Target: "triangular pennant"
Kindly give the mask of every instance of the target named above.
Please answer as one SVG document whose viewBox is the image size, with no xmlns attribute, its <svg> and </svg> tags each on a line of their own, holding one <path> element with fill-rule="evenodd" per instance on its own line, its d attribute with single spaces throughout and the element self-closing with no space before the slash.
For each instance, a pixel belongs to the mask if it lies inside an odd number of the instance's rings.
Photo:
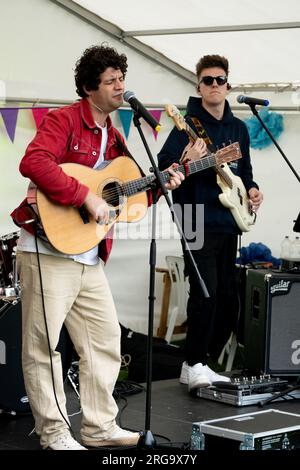
<svg viewBox="0 0 300 470">
<path fill-rule="evenodd" d="M 8 134 L 12 142 L 14 141 L 16 126 L 17 118 L 19 109 L 17 108 L 9 108 L 5 109 L 0 109 L 0 112 L 3 118 L 4 123 Z"/>
<path fill-rule="evenodd" d="M 32 113 L 36 126 L 36 128 L 39 128 L 44 116 L 48 113 L 49 109 L 50 108 L 32 108 Z"/>
<path fill-rule="evenodd" d="M 132 110 L 122 109 L 120 110 L 119 108 L 118 112 L 119 116 L 125 135 L 126 139 L 128 139 L 131 123 L 133 115 L 133 111 Z"/>
<path fill-rule="evenodd" d="M 160 120 L 161 115 L 162 111 L 161 109 L 153 109 L 148 111 L 150 112 L 150 113 L 158 123 Z M 158 132 L 154 130 L 152 130 L 154 135 L 155 140 L 157 140 L 157 136 Z"/>
</svg>

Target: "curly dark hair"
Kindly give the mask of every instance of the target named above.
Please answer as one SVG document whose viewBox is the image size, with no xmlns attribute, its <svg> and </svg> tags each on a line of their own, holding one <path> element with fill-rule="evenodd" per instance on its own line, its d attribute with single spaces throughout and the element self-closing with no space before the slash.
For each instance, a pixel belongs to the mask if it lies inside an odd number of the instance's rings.
<svg viewBox="0 0 300 470">
<path fill-rule="evenodd" d="M 93 90 L 97 90 L 100 82 L 99 75 L 104 72 L 107 68 L 111 67 L 115 69 L 120 69 L 124 77 L 125 77 L 128 65 L 127 64 L 127 58 L 125 54 L 118 54 L 115 48 L 109 47 L 106 43 L 102 43 L 100 46 L 96 45 L 86 49 L 83 54 L 78 60 L 75 65 L 75 81 L 77 94 L 81 97 L 86 97 L 87 95 L 84 90 L 84 86 L 88 91 Z"/>
<path fill-rule="evenodd" d="M 225 57 L 218 55 L 205 55 L 200 59 L 196 65 L 196 73 L 199 80 L 200 76 L 200 75 L 203 69 L 214 67 L 218 67 L 223 69 L 226 75 L 227 76 L 228 76 L 229 70 L 229 65 L 228 61 Z"/>
</svg>

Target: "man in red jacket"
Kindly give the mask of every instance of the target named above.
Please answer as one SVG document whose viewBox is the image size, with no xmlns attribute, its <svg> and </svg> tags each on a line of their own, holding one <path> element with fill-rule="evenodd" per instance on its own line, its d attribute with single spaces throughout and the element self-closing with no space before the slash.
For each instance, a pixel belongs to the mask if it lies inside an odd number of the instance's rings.
<svg viewBox="0 0 300 470">
<path fill-rule="evenodd" d="M 112 296 L 100 260 L 107 261 L 112 243 L 112 237 L 108 236 L 97 246 L 84 253 L 76 255 L 66 255 L 59 252 L 46 240 L 34 236 L 34 227 L 24 223 L 28 217 L 28 209 L 23 202 L 12 214 L 16 223 L 22 227 L 17 252 L 22 294 L 23 342 L 23 368 L 25 385 L 35 422 L 35 427 L 42 447 L 57 450 L 86 450 L 71 436 L 63 384 L 60 353 L 56 351 L 61 329 L 64 323 L 79 356 L 80 384 L 80 398 L 82 410 L 81 438 L 84 445 L 92 447 L 120 445 L 136 445 L 140 433 L 124 430 L 117 426 L 115 419 L 118 409 L 112 394 L 120 367 L 120 329 Z M 59 165 L 70 161 L 96 169 L 105 160 L 109 160 L 128 152 L 123 138 L 113 126 L 109 114 L 122 105 L 127 61 L 126 56 L 105 45 L 88 48 L 76 64 L 75 79 L 78 94 L 82 99 L 77 103 L 49 112 L 28 147 L 20 165 L 21 174 L 29 179 L 52 200 L 62 205 L 83 208 L 100 224 L 106 224 L 109 218 L 109 207 L 106 201 L 94 193 L 86 186 L 64 172 Z M 170 180 L 167 187 L 172 190 L 180 185 L 183 175 L 169 168 Z M 52 357 L 52 365 L 50 368 L 49 349 Z"/>
</svg>

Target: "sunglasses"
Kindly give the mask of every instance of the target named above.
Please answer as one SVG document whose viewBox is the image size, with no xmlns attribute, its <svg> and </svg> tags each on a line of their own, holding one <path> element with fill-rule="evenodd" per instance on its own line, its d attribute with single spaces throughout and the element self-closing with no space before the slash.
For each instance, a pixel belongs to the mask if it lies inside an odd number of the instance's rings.
<svg viewBox="0 0 300 470">
<path fill-rule="evenodd" d="M 203 77 L 202 77 L 199 83 L 203 83 L 208 86 L 211 86 L 213 83 L 215 79 L 216 81 L 219 86 L 223 85 L 227 83 L 227 76 L 215 76 L 217 77 L 209 76 L 205 76 Z"/>
</svg>

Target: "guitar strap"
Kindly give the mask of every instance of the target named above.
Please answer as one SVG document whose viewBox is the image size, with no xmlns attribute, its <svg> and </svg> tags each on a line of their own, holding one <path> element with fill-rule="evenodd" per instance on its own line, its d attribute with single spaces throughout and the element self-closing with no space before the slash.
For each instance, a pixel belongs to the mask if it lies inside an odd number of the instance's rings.
<svg viewBox="0 0 300 470">
<path fill-rule="evenodd" d="M 204 140 L 207 146 L 208 150 L 214 153 L 217 149 L 213 143 L 212 142 L 206 131 L 197 117 L 191 117 L 191 119 L 193 123 L 197 130 L 197 134 Z M 226 184 L 228 184 L 228 183 L 225 178 L 226 174 L 225 176 L 221 171 L 220 166 L 219 168 L 217 164 L 214 168 L 215 172 L 219 175 Z"/>
<path fill-rule="evenodd" d="M 189 118 L 191 119 L 193 123 L 196 128 L 198 136 L 204 140 L 207 146 L 208 150 L 209 150 L 214 153 L 217 150 L 215 146 L 201 123 L 198 118 L 194 117 Z"/>
</svg>

